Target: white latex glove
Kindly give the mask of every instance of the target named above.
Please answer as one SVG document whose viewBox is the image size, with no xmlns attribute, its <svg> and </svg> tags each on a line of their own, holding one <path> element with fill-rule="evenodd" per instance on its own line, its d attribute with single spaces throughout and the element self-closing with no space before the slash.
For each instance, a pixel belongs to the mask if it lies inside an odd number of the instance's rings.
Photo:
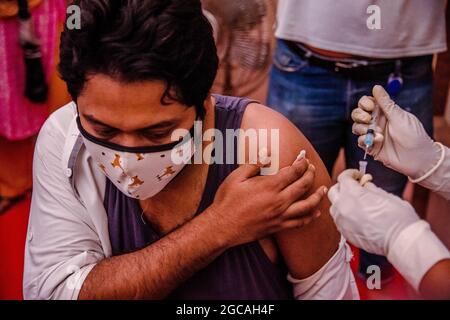
<svg viewBox="0 0 450 320">
<path fill-rule="evenodd" d="M 346 171 L 339 176 L 337 184 L 330 189 L 328 196 L 332 204 L 330 212 L 341 234 L 353 244 L 371 253 L 385 256 L 417 291 L 421 280 L 430 268 L 439 261 L 450 258 L 450 254 L 446 248 L 432 232 L 428 223 L 420 219 L 411 205 L 407 202 L 377 187 L 372 183 L 366 183 L 363 187 L 360 183 L 361 175 L 359 171 L 350 169 Z"/>
<path fill-rule="evenodd" d="M 338 183 L 330 189 L 328 196 L 332 204 L 330 212 L 334 219 L 339 230 L 347 240 L 366 251 L 380 255 L 387 256 L 390 247 L 402 230 L 419 220 L 418 216 L 411 205 L 407 202 L 394 195 L 387 192 L 377 187 L 372 183 L 368 183 L 363 187 L 359 182 L 361 178 L 361 173 L 357 170 L 350 169 L 343 172 L 338 178 Z"/>
<path fill-rule="evenodd" d="M 361 148 L 365 149 L 364 143 L 370 122 L 372 118 L 371 114 L 377 105 L 380 107 L 374 144 L 369 153 L 375 160 L 380 161 L 386 166 L 407 176 L 414 182 L 418 182 L 423 180 L 434 172 L 442 161 L 443 145 L 436 143 L 429 137 L 420 121 L 412 114 L 401 109 L 390 97 L 383 87 L 379 86 L 375 86 L 373 90 L 373 97 L 362 97 L 359 102 L 358 107 L 352 113 L 352 118 L 355 122 L 353 126 L 353 133 L 359 135 L 358 143 Z"/>
<path fill-rule="evenodd" d="M 356 282 L 351 269 L 350 263 L 353 257 L 352 250 L 346 242 L 345 238 L 341 236 L 341 240 L 337 251 L 324 266 L 312 275 L 305 279 L 296 279 L 289 274 L 287 278 L 289 282 L 293 285 L 293 292 L 295 300 L 359 300 L 360 298 Z"/>
</svg>

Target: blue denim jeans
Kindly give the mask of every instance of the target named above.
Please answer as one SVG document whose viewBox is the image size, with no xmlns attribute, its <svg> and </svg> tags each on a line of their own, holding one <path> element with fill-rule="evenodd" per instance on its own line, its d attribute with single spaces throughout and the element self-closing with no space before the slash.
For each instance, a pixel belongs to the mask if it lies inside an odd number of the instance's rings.
<svg viewBox="0 0 450 320">
<path fill-rule="evenodd" d="M 357 145 L 357 136 L 352 134 L 351 112 L 357 105 L 360 98 L 364 95 L 371 95 L 372 87 L 377 84 L 386 85 L 389 75 L 378 75 L 369 80 L 360 80 L 344 76 L 333 71 L 312 65 L 291 51 L 284 41 L 278 40 L 272 68 L 267 104 L 284 115 L 298 127 L 309 140 L 318 152 L 330 173 L 341 148 L 344 148 L 347 168 L 358 168 L 364 153 Z M 393 98 L 399 105 L 419 118 L 430 135 L 432 134 L 432 56 L 421 56 L 402 66 L 402 75 L 404 82 L 402 90 Z M 401 196 L 407 181 L 406 177 L 385 167 L 379 162 L 369 159 L 368 170 L 374 177 L 374 183 L 388 192 Z M 368 265 L 378 265 L 388 273 L 389 265 L 386 258 L 361 252 L 360 272 L 365 275 Z"/>
</svg>

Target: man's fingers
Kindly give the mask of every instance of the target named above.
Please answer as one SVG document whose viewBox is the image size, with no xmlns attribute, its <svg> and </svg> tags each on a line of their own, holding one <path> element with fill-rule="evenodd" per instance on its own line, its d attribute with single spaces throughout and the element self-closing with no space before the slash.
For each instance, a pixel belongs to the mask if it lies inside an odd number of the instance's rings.
<svg viewBox="0 0 450 320">
<path fill-rule="evenodd" d="M 319 188 L 311 195 L 306 199 L 295 202 L 288 207 L 284 214 L 284 219 L 293 219 L 301 217 L 309 216 L 314 214 L 317 208 L 327 193 L 327 188 L 323 186 Z"/>
<path fill-rule="evenodd" d="M 300 218 L 302 219 L 293 220 L 289 220 L 282 223 L 276 232 L 282 231 L 285 230 L 300 228 L 304 226 L 305 226 L 305 224 L 304 219 Z"/>
<path fill-rule="evenodd" d="M 318 216 L 311 214 L 312 215 L 303 218 L 299 218 L 290 220 L 283 222 L 282 227 L 284 229 L 288 229 L 301 228 L 306 226 L 318 218 Z"/>
<path fill-rule="evenodd" d="M 240 181 L 246 180 L 259 174 L 260 174 L 261 167 L 262 168 L 269 165 L 270 163 L 270 159 L 268 155 L 268 152 L 266 148 L 263 148 L 259 151 L 258 156 L 258 163 L 254 164 L 246 164 L 242 165 L 239 169 L 234 172 L 239 175 Z"/>
<path fill-rule="evenodd" d="M 305 175 L 305 174 L 310 168 L 309 161 L 305 158 L 295 161 L 291 166 L 281 169 L 277 175 L 271 177 L 280 189 L 281 190 L 285 189 L 285 188 L 298 180 Z"/>
<path fill-rule="evenodd" d="M 263 165 L 259 163 L 257 164 L 245 164 L 239 167 L 235 172 L 235 173 L 239 175 L 240 182 L 241 181 L 243 181 L 259 174 L 261 169 Z"/>
<path fill-rule="evenodd" d="M 372 114 L 365 111 L 360 108 L 357 108 L 352 111 L 351 116 L 352 120 L 358 123 L 361 123 L 368 124 L 371 122 L 372 118 Z"/>
<path fill-rule="evenodd" d="M 282 192 L 282 196 L 286 198 L 287 200 L 291 202 L 295 201 L 305 195 L 311 188 L 314 183 L 315 175 L 316 170 L 314 166 L 310 164 L 309 166 L 302 176 L 295 181 L 292 181 L 292 183 L 284 188 Z"/>
</svg>

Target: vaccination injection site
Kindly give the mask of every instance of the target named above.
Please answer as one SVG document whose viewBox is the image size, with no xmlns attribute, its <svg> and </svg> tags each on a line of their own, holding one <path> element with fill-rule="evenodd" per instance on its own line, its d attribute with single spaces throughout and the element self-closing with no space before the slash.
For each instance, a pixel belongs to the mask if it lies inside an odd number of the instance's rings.
<svg viewBox="0 0 450 320">
<path fill-rule="evenodd" d="M 0 306 L 13 303 L 18 309 L 29 300 L 167 300 L 163 303 L 140 304 L 145 310 L 157 308 L 169 316 L 210 318 L 247 316 L 266 317 L 301 312 L 297 300 L 450 300 L 450 4 L 445 0 L 0 0 Z"/>
</svg>

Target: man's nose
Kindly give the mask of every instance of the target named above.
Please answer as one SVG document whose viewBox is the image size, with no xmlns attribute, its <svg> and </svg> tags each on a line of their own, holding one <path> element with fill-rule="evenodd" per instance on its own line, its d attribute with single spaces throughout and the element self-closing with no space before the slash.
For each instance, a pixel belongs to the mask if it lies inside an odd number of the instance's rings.
<svg viewBox="0 0 450 320">
<path fill-rule="evenodd" d="M 149 142 L 145 139 L 135 134 L 122 134 L 117 141 L 117 145 L 118 144 L 125 147 L 131 148 L 140 147 L 144 147 L 149 146 Z"/>
</svg>

